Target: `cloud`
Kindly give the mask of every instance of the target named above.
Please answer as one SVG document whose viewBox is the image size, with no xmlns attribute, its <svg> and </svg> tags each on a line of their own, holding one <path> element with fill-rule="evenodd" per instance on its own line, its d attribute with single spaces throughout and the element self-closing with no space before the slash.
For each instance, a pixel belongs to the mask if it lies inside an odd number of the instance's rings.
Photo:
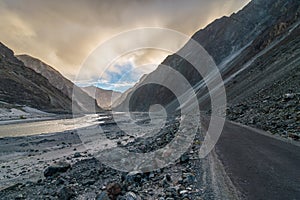
<svg viewBox="0 0 300 200">
<path fill-rule="evenodd" d="M 89 54 L 100 44 L 114 35 L 127 30 L 140 27 L 160 27 L 172 29 L 188 35 L 192 34 L 216 18 L 224 15 L 228 15 L 238 10 L 251 0 L 188 0 L 184 1 L 180 0 L 126 0 L 122 1 L 104 0 L 99 1 L 93 0 L 88 0 L 84 1 L 78 0 L 50 0 L 52 1 L 30 0 L 23 1 L 17 0 L 2 0 L 0 3 L 0 11 L 1 15 L 0 22 L 0 41 L 4 43 L 14 50 L 17 54 L 26 53 L 38 58 L 51 65 L 73 81 L 80 69 L 81 65 Z M 131 61 L 135 67 L 148 62 L 160 62 L 166 54 L 152 51 L 145 51 L 133 53 Z M 94 71 L 86 72 L 85 79 L 95 80 Z M 148 40 L 154 40 L 155 43 L 164 42 L 163 38 L 155 37 L 149 37 Z M 179 48 L 183 45 L 183 41 L 174 41 L 174 45 Z M 127 44 L 125 40 L 117 48 L 124 48 Z M 99 72 L 104 71 L 106 66 L 99 66 Z"/>
<path fill-rule="evenodd" d="M 111 67 L 102 74 L 96 83 L 92 84 L 98 87 L 100 87 L 104 89 L 108 89 L 123 92 L 133 86 L 145 72 L 145 68 L 142 66 L 138 67 L 133 64 L 133 62 L 127 61 L 123 62 L 118 62 Z"/>
<path fill-rule="evenodd" d="M 78 86 L 83 87 L 92 85 L 105 89 L 109 90 L 113 90 L 123 92 L 134 85 L 139 79 L 142 75 L 148 72 L 147 69 L 145 72 L 145 69 L 150 68 L 148 67 L 140 66 L 138 67 L 134 65 L 134 63 L 128 60 L 126 61 L 119 61 L 113 64 L 98 77 L 97 78 L 78 81 L 76 83 Z"/>
</svg>

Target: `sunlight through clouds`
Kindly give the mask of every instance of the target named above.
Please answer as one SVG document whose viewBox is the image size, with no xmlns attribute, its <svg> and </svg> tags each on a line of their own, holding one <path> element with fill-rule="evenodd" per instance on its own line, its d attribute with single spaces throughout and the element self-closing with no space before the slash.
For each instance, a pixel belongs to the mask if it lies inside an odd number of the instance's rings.
<svg viewBox="0 0 300 200">
<path fill-rule="evenodd" d="M 240 9 L 251 0 L 228 0 L 224 1 L 216 0 L 209 1 L 203 0 L 189 0 L 185 1 L 177 0 L 149 0 L 141 1 L 137 0 L 117 1 L 90 1 L 70 0 L 62 1 L 54 0 L 50 1 L 30 0 L 23 1 L 11 0 L 2 0 L 0 3 L 0 26 L 1 30 L 0 41 L 15 51 L 16 54 L 27 54 L 39 58 L 59 71 L 70 80 L 74 81 L 81 65 L 87 57 L 97 46 L 115 35 L 128 30 L 144 27 L 158 27 L 172 29 L 191 36 L 193 33 L 202 28 L 213 20 L 224 15 L 228 15 Z M 126 62 L 131 62 L 134 68 L 149 63 L 160 63 L 169 54 L 163 53 L 156 53 L 149 51 L 137 52 Z M 93 72 L 86 72 L 86 76 L 84 80 L 89 80 L 92 84 L 107 67 L 100 64 L 97 68 L 99 72 L 96 77 Z M 142 69 L 140 74 L 148 73 L 154 70 L 156 66 L 148 67 L 148 69 Z M 165 41 L 159 37 L 149 37 L 148 39 L 158 43 Z M 174 45 L 179 49 L 186 41 L 174 41 Z M 128 45 L 124 40 L 117 48 L 122 49 Z M 119 61 L 119 66 L 124 61 Z"/>
</svg>

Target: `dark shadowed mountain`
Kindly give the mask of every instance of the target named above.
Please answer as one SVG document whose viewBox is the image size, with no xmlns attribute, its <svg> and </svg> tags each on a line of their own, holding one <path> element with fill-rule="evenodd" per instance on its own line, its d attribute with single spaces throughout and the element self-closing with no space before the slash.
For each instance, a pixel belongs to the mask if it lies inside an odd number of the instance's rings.
<svg viewBox="0 0 300 200">
<path fill-rule="evenodd" d="M 25 64 L 25 66 L 31 69 L 40 74 L 48 80 L 50 84 L 59 90 L 64 94 L 70 99 L 72 100 L 73 99 L 73 103 L 74 108 L 79 109 L 78 111 L 81 112 L 88 112 L 99 111 L 103 110 L 99 107 L 94 99 L 86 93 L 80 88 L 75 85 L 56 70 L 50 66 L 41 61 L 40 60 L 27 55 L 18 55 L 17 58 Z M 73 91 L 77 94 L 73 97 Z"/>
<path fill-rule="evenodd" d="M 51 85 L 47 79 L 33 70 L 25 67 L 23 63 L 15 57 L 13 51 L 11 50 L 1 43 L 0 44 L 0 100 L 11 104 L 15 104 L 24 105 L 39 109 L 45 111 L 49 112 L 70 113 L 72 110 L 72 102 L 70 98 L 64 94 L 59 90 Z"/>
<path fill-rule="evenodd" d="M 93 86 L 89 86 L 87 87 L 82 87 L 81 89 L 87 93 L 87 94 L 95 99 L 96 99 L 97 103 L 101 108 L 106 109 L 111 109 L 111 106 L 114 101 L 120 97 L 122 93 L 111 90 L 107 90 L 103 89 Z"/>
</svg>

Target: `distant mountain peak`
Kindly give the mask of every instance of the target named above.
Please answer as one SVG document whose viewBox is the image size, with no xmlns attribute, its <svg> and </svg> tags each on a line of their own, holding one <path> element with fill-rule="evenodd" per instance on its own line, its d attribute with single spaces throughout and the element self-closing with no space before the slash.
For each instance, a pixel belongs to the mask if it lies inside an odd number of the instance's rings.
<svg viewBox="0 0 300 200">
<path fill-rule="evenodd" d="M 94 86 L 89 86 L 80 88 L 92 97 L 96 99 L 99 106 L 105 109 L 111 109 L 111 107 L 114 101 L 118 99 L 120 97 L 122 93 L 120 92 L 115 91 L 111 90 L 107 90 Z"/>
</svg>

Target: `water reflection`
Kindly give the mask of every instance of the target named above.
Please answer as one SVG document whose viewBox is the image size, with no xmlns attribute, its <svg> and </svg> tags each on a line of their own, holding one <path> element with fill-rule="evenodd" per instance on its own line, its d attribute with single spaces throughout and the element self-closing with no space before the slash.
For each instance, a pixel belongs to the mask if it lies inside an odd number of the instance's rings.
<svg viewBox="0 0 300 200">
<path fill-rule="evenodd" d="M 85 115 L 87 116 L 76 118 L 67 119 L 51 120 L 43 121 L 31 122 L 12 124 L 4 125 L 0 125 L 0 137 L 9 137 L 24 136 L 42 134 L 60 132 L 71 130 L 79 128 L 87 127 L 95 124 L 99 124 L 99 120 L 106 119 L 107 117 L 108 116 L 90 115 Z"/>
</svg>

